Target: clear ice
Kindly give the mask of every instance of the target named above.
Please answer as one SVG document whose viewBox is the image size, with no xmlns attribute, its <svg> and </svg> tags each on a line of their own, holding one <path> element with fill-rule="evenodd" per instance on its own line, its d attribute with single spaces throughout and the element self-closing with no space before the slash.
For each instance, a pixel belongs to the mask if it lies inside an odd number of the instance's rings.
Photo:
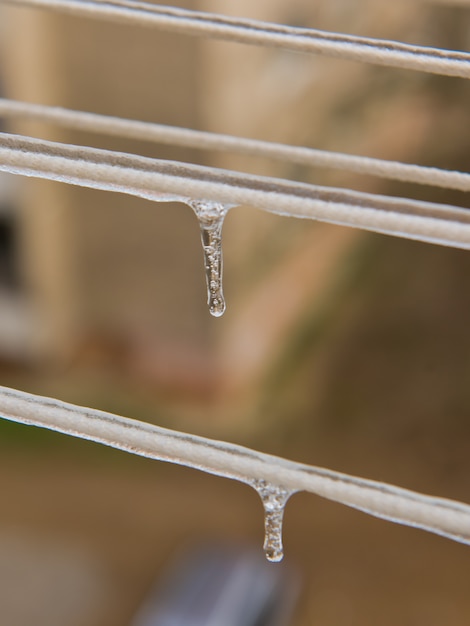
<svg viewBox="0 0 470 626">
<path fill-rule="evenodd" d="M 214 317 L 219 317 L 225 312 L 225 301 L 223 293 L 222 278 L 223 263 L 222 256 L 222 229 L 225 216 L 232 205 L 227 205 L 216 202 L 204 200 L 186 200 L 195 212 L 199 222 L 201 234 L 201 238 L 204 254 L 204 260 L 208 297 L 208 303 L 210 312 Z"/>
<path fill-rule="evenodd" d="M 283 559 L 282 530 L 284 510 L 288 499 L 294 492 L 264 480 L 256 479 L 249 483 L 257 491 L 261 498 L 264 509 L 265 538 L 263 548 L 267 559 L 272 562 L 278 562 Z"/>
</svg>

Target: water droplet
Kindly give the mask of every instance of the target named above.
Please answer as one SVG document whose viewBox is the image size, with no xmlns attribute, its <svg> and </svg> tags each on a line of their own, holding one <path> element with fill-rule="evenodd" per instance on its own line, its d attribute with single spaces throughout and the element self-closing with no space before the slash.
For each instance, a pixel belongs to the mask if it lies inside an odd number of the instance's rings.
<svg viewBox="0 0 470 626">
<path fill-rule="evenodd" d="M 264 480 L 252 480 L 249 484 L 256 489 L 262 500 L 265 515 L 264 519 L 265 529 L 265 536 L 263 549 L 268 560 L 274 562 L 278 562 L 283 559 L 282 530 L 284 510 L 288 499 L 294 492 Z"/>
<path fill-rule="evenodd" d="M 222 278 L 223 263 L 222 256 L 222 230 L 224 219 L 228 211 L 234 205 L 227 205 L 216 202 L 204 200 L 196 200 L 188 199 L 186 204 L 190 205 L 195 212 L 199 222 L 201 233 L 201 238 L 204 254 L 204 260 L 206 279 L 208 294 L 208 303 L 210 312 L 214 317 L 219 317 L 225 312 L 225 302 L 223 293 Z"/>
</svg>

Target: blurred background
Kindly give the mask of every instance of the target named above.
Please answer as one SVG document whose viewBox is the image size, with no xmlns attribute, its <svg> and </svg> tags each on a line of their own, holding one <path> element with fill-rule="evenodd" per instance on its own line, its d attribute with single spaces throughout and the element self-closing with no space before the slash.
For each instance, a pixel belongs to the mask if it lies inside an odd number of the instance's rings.
<svg viewBox="0 0 470 626">
<path fill-rule="evenodd" d="M 198 223 L 189 208 L 180 204 L 158 204 L 122 195 L 2 175 L 0 182 L 0 384 L 211 437 L 220 437 L 268 452 L 450 498 L 470 501 L 470 294 L 470 257 L 468 252 L 271 215 L 244 206 L 230 211 L 224 229 L 226 315 L 216 320 L 208 314 Z M 256 138 L 470 171 L 470 89 L 467 81 L 170 34 L 24 8 L 0 6 L 0 76 L 2 96 L 25 101 Z M 67 437 L 2 422 L 0 426 L 0 608 L 2 624 L 19 625 L 127 626 L 174 555 L 201 541 L 228 541 L 262 550 L 262 504 L 249 488 L 187 469 L 149 461 Z M 290 624 L 297 626 L 467 625 L 470 619 L 469 548 L 413 529 L 397 527 L 306 494 L 297 494 L 287 508 L 284 538 L 287 562 L 298 574 L 303 586 Z M 185 1 L 178 6 L 451 49 L 470 49 L 470 8 L 460 1 L 312 0 Z M 406 196 L 469 207 L 464 194 L 245 157 L 186 150 L 68 131 L 36 123 L 3 121 L 2 130 L 56 140 L 360 190 Z"/>
</svg>

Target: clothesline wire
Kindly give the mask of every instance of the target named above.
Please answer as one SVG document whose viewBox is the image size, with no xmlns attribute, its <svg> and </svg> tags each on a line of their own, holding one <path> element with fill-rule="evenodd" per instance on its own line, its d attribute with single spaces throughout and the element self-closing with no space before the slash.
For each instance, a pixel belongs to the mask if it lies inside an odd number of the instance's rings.
<svg viewBox="0 0 470 626">
<path fill-rule="evenodd" d="M 248 155 L 275 159 L 303 165 L 348 170 L 356 173 L 415 183 L 435 186 L 463 191 L 470 191 L 470 173 L 452 171 L 379 159 L 264 141 L 134 120 L 66 109 L 22 102 L 0 98 L 0 117 L 24 118 L 44 122 L 48 122 L 75 130 L 99 133 L 128 138 L 206 150 L 227 151 Z"/>
<path fill-rule="evenodd" d="M 470 544 L 470 506 L 456 501 L 424 495 L 384 483 L 356 477 L 323 468 L 297 463 L 232 444 L 162 428 L 155 425 L 6 388 L 0 386 L 0 417 L 11 421 L 37 426 L 92 441 L 148 458 L 166 461 L 250 484 L 259 479 L 292 492 L 307 491 L 346 505 L 383 519 L 429 531 L 466 544 Z"/>
<path fill-rule="evenodd" d="M 31 0 L 1 0 L 10 4 L 53 9 L 79 16 L 104 19 L 116 22 L 158 28 L 168 31 L 189 35 L 195 35 L 236 42 L 277 48 L 304 53 L 319 54 L 362 62 L 465 78 L 470 78 L 470 53 L 408 44 L 402 42 L 383 40 L 277 24 L 243 18 L 237 18 L 129 0 Z"/>
<path fill-rule="evenodd" d="M 0 171 L 48 179 L 98 189 L 121 192 L 157 201 L 197 199 L 208 200 L 229 206 L 246 205 L 282 215 L 316 220 L 465 249 L 470 249 L 470 211 L 452 206 L 320 186 L 246 174 L 196 165 L 148 158 L 123 153 L 45 141 L 22 136 L 0 133 Z"/>
</svg>

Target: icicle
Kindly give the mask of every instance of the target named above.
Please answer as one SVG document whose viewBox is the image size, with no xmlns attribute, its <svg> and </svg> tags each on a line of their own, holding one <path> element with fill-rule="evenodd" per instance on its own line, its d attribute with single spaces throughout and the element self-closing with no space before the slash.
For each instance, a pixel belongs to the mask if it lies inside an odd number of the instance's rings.
<svg viewBox="0 0 470 626">
<path fill-rule="evenodd" d="M 284 510 L 288 499 L 294 492 L 264 480 L 252 480 L 249 484 L 256 489 L 262 500 L 265 515 L 264 519 L 265 529 L 264 549 L 266 557 L 269 561 L 278 562 L 283 559 L 282 530 Z"/>
<path fill-rule="evenodd" d="M 226 205 L 216 202 L 204 200 L 193 200 L 189 199 L 185 201 L 192 207 L 195 212 L 199 222 L 204 255 L 204 261 L 208 295 L 208 303 L 211 314 L 216 317 L 220 317 L 225 311 L 225 302 L 223 294 L 222 277 L 222 272 L 223 266 L 221 240 L 224 219 L 228 211 L 234 205 Z"/>
</svg>

